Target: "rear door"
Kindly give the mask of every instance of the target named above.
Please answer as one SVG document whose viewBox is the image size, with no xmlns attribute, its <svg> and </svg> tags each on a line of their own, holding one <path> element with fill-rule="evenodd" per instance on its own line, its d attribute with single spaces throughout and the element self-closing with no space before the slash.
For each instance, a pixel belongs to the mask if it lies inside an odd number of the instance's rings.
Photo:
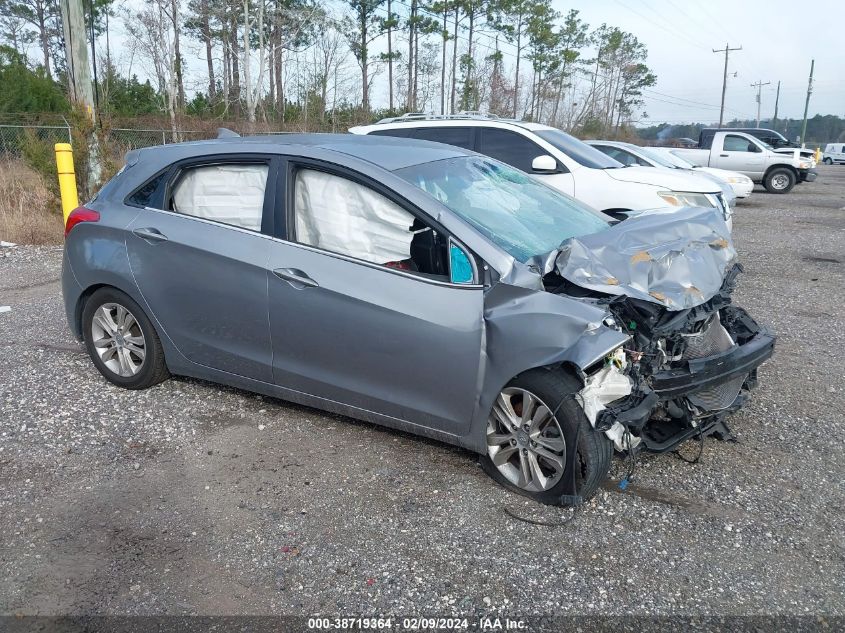
<svg viewBox="0 0 845 633">
<path fill-rule="evenodd" d="M 293 161 L 287 170 L 286 229 L 272 245 L 269 260 L 269 290 L 274 380 L 281 386 L 432 429 L 459 435 L 466 433 L 475 404 L 481 360 L 483 289 L 477 282 L 477 266 L 470 283 L 452 283 L 449 253 L 466 251 L 384 187 L 357 174 L 320 163 Z"/>
<path fill-rule="evenodd" d="M 131 268 L 140 291 L 163 331 L 185 358 L 193 363 L 268 382 L 272 382 L 272 357 L 269 325 L 266 269 L 272 232 L 278 160 L 266 155 L 230 155 L 180 162 L 171 168 L 152 206 L 144 207 L 129 227 L 127 245 Z"/>
</svg>

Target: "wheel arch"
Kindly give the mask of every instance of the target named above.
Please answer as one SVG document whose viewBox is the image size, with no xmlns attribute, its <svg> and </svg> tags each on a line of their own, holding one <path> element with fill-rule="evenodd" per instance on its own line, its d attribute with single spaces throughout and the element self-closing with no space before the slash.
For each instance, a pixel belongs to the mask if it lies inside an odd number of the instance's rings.
<svg viewBox="0 0 845 633">
<path fill-rule="evenodd" d="M 771 166 L 764 172 L 763 179 L 764 182 L 770 175 L 774 170 L 781 169 L 786 169 L 792 173 L 796 180 L 796 184 L 800 179 L 800 175 L 797 169 L 793 166 L 789 164 L 776 164 Z"/>
</svg>

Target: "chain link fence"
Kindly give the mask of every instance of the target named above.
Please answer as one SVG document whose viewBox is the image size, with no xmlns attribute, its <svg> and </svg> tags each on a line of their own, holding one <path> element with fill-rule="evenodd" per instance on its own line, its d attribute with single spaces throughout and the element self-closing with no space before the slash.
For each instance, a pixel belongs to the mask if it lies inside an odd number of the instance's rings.
<svg viewBox="0 0 845 633">
<path fill-rule="evenodd" d="M 27 144 L 40 143 L 51 146 L 57 143 L 72 143 L 71 125 L 4 124 L 0 124 L 0 158 L 18 158 L 24 155 Z M 114 151 L 122 155 L 133 149 L 180 142 L 193 141 L 213 138 L 214 133 L 196 130 L 178 130 L 175 134 L 169 129 L 145 129 L 114 128 L 103 131 L 103 142 Z"/>
<path fill-rule="evenodd" d="M 0 124 L 0 156 L 7 158 L 17 158 L 24 154 L 25 149 L 28 143 L 38 142 L 47 144 L 64 143 L 71 143 L 71 130 L 70 125 L 34 125 L 24 124 L 20 125 Z"/>
</svg>

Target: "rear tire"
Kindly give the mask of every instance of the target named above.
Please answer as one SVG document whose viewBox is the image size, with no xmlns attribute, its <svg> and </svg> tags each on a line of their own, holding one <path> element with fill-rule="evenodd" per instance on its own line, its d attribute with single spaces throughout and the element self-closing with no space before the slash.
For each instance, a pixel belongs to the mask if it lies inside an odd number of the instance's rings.
<svg viewBox="0 0 845 633">
<path fill-rule="evenodd" d="M 586 500 L 593 497 L 608 475 L 614 446 L 604 433 L 595 431 L 574 396 L 581 386 L 577 379 L 565 372 L 537 369 L 523 373 L 510 382 L 499 396 L 488 421 L 488 452 L 480 457 L 480 462 L 485 472 L 506 488 L 545 504 L 559 505 L 562 494 L 569 494 L 569 482 L 562 477 L 562 471 L 555 482 L 552 464 L 544 455 L 551 452 L 546 448 L 556 446 L 563 449 L 563 466 L 566 462 L 566 456 L 571 449 L 555 430 L 554 422 L 564 434 L 574 433 L 578 425 L 580 430 L 575 460 L 575 477 L 576 493 Z M 508 408 L 519 417 L 523 412 L 521 402 L 532 397 L 538 401 L 535 411 L 524 427 L 517 426 L 511 434 L 502 421 L 502 412 L 507 413 Z M 524 455 L 526 451 L 541 451 L 525 457 L 529 464 L 528 469 L 533 474 L 532 465 L 543 472 L 527 481 L 521 474 L 520 450 Z M 544 422 L 541 406 L 546 407 L 553 416 L 553 422 Z M 532 448 L 530 442 L 535 441 L 541 446 Z M 546 488 L 537 482 L 549 484 Z"/>
<path fill-rule="evenodd" d="M 144 389 L 170 378 L 160 340 L 151 322 L 139 305 L 126 294 L 114 288 L 106 287 L 96 290 L 86 302 L 82 314 L 82 330 L 86 348 L 94 364 L 103 376 L 113 384 L 129 389 Z"/>
<path fill-rule="evenodd" d="M 786 168 L 775 168 L 768 173 L 764 180 L 764 186 L 769 193 L 778 194 L 788 193 L 795 185 L 797 181 L 795 173 Z"/>
</svg>

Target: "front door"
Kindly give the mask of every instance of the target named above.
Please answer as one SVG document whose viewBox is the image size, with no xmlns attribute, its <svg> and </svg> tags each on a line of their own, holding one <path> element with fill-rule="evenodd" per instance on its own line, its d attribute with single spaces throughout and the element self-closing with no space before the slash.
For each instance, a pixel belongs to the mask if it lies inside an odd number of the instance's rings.
<svg viewBox="0 0 845 633">
<path fill-rule="evenodd" d="M 446 238 L 398 203 L 346 174 L 332 173 L 299 166 L 289 176 L 289 241 L 273 241 L 269 259 L 269 292 L 274 378 L 280 386 L 456 435 L 466 433 L 475 405 L 481 360 L 483 288 L 477 284 L 450 283 Z"/>
<path fill-rule="evenodd" d="M 753 178 L 759 177 L 765 170 L 765 158 L 761 148 L 747 138 L 738 135 L 728 134 L 724 137 L 722 150 L 719 154 L 719 162 L 716 166 L 722 169 L 740 172 Z"/>
</svg>

